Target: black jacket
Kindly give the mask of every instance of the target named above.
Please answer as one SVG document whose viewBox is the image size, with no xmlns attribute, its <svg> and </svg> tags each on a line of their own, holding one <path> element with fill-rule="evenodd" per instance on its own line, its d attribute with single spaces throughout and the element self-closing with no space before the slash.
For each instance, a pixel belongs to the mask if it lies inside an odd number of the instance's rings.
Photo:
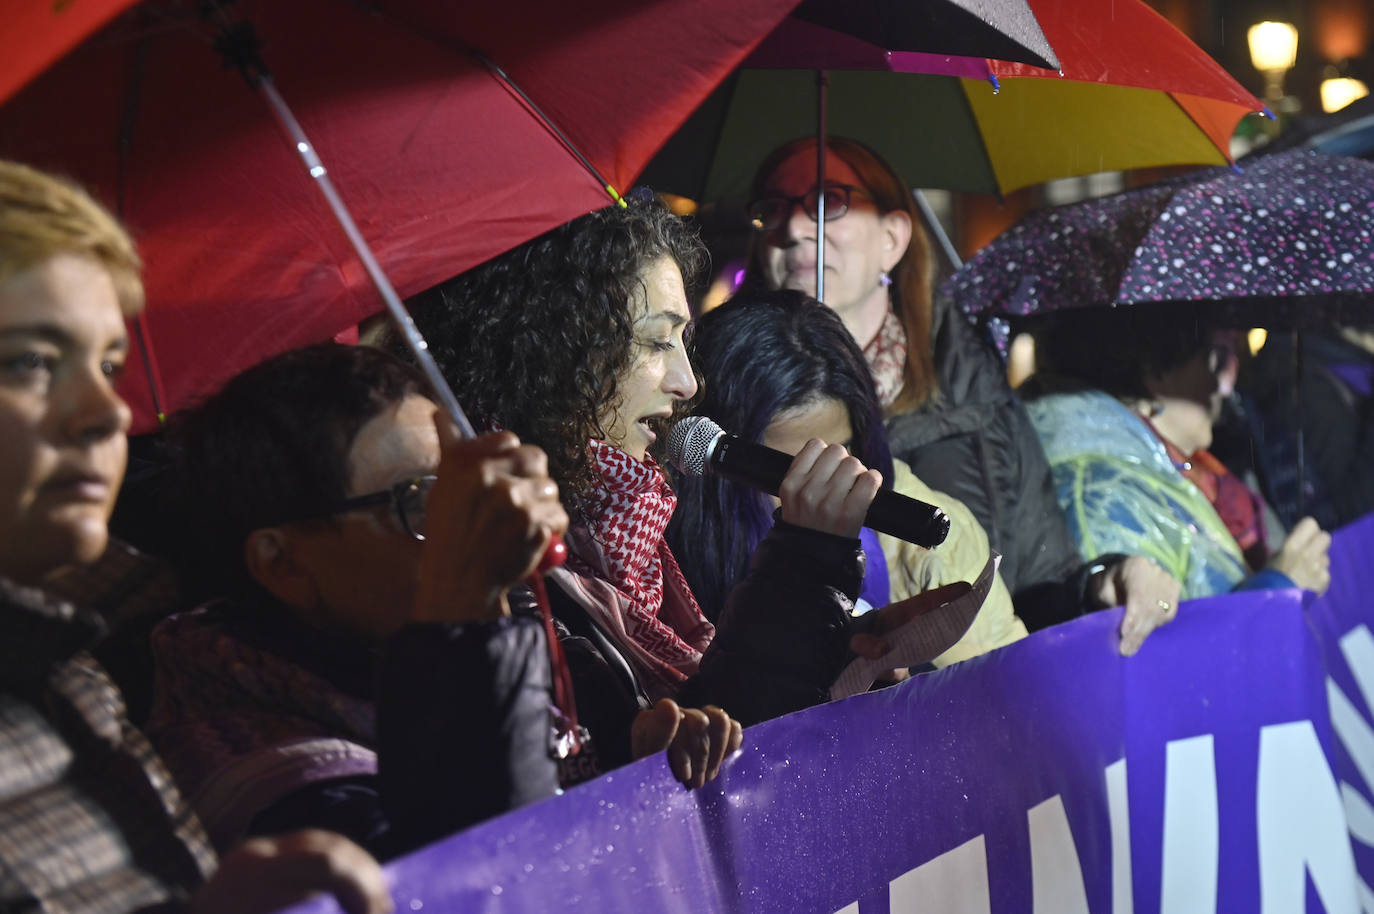
<svg viewBox="0 0 1374 914">
<path fill-rule="evenodd" d="M 285 618 L 239 607 L 224 620 L 237 639 L 275 654 L 324 679 L 345 694 L 376 701 L 378 773 L 343 776 L 309 784 L 277 800 L 256 815 L 248 829 L 251 835 L 279 834 L 307 827 L 340 832 L 382 859 L 388 859 L 519 806 L 554 794 L 558 787 L 556 767 L 548 752 L 551 729 L 548 702 L 550 683 L 548 653 L 539 621 L 523 616 L 470 625 L 408 624 L 386 639 L 379 650 L 306 628 Z"/>
<path fill-rule="evenodd" d="M 1291 528 L 1303 515 L 1312 515 L 1324 529 L 1334 529 L 1374 510 L 1374 397 L 1362 392 L 1341 376 L 1342 367 L 1374 371 L 1374 355 L 1333 333 L 1310 332 L 1302 336 L 1301 378 L 1297 382 L 1298 403 L 1294 403 L 1294 386 L 1298 365 L 1290 336 L 1274 333 L 1240 380 L 1240 394 L 1254 441 L 1221 456 L 1237 470 L 1235 456 L 1252 457 L 1264 494 L 1285 525 Z M 1303 435 L 1303 497 L 1298 496 L 1298 420 L 1300 410 Z"/>
<path fill-rule="evenodd" d="M 939 392 L 934 401 L 916 410 L 889 418 L 887 428 L 892 455 L 908 463 L 922 482 L 965 503 L 987 532 L 991 546 L 1003 556 L 1000 572 L 1013 596 L 1016 612 L 1031 631 L 1064 621 L 1089 609 L 1086 593 L 1088 570 L 1071 536 L 1058 503 L 1048 463 L 1023 405 L 1007 384 L 1004 366 L 989 342 L 947 305 L 937 305 L 933 333 Z"/>
<path fill-rule="evenodd" d="M 715 638 L 705 652 L 698 672 L 684 683 L 675 699 L 686 707 L 719 706 L 746 726 L 827 701 L 830 687 L 850 656 L 848 644 L 851 634 L 875 620 L 854 619 L 850 613 L 864 576 L 864 554 L 859 540 L 817 532 L 779 521 L 755 551 L 748 575 L 733 588 L 718 621 Z M 563 640 L 573 678 L 581 721 L 591 729 L 604 770 L 629 761 L 629 728 L 635 713 L 649 705 L 632 670 L 610 639 L 580 606 L 556 587 L 549 587 L 553 612 L 570 636 Z"/>
</svg>

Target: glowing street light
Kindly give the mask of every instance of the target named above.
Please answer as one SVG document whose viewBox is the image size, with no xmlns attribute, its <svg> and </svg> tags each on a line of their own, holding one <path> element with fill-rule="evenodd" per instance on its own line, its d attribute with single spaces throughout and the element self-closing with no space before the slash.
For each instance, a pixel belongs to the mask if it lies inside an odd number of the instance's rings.
<svg viewBox="0 0 1374 914">
<path fill-rule="evenodd" d="M 1332 68 L 1332 73 L 1324 78 L 1320 85 L 1321 108 L 1327 113 L 1338 111 L 1355 101 L 1370 94 L 1368 87 L 1362 80 L 1341 75 Z"/>
<path fill-rule="evenodd" d="M 1250 27 L 1247 33 L 1247 40 L 1252 63 L 1266 78 L 1265 100 L 1276 104 L 1284 96 L 1283 81 L 1286 74 L 1295 64 L 1298 40 L 1298 30 L 1289 22 L 1263 21 Z"/>
</svg>

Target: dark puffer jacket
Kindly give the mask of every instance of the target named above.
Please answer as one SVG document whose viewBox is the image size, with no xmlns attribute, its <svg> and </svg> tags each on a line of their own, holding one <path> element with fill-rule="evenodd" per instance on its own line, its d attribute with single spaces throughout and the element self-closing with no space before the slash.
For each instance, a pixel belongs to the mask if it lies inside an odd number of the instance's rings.
<svg viewBox="0 0 1374 914">
<path fill-rule="evenodd" d="M 1089 570 L 1072 539 L 1059 506 L 1046 458 L 1023 406 L 1007 384 L 1004 366 L 989 342 L 946 305 L 936 305 L 933 331 L 939 394 L 934 401 L 914 411 L 891 417 L 887 427 L 892 454 L 910 465 L 915 474 L 929 486 L 964 502 L 987 532 L 992 548 L 1004 555 L 1000 572 L 1012 594 L 1017 614 L 1031 631 L 1067 620 L 1091 608 L 1086 595 Z"/>
</svg>

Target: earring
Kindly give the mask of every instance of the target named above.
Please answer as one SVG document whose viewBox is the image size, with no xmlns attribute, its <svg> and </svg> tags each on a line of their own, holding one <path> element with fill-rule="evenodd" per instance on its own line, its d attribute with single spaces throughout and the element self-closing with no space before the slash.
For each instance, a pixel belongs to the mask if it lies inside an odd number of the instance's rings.
<svg viewBox="0 0 1374 914">
<path fill-rule="evenodd" d="M 887 270 L 881 270 L 878 280 L 879 285 L 885 287 L 890 287 L 892 283 L 892 280 Z"/>
<path fill-rule="evenodd" d="M 1162 400 L 1141 398 L 1134 401 L 1133 410 L 1143 417 L 1153 421 L 1164 412 L 1165 406 Z"/>
</svg>

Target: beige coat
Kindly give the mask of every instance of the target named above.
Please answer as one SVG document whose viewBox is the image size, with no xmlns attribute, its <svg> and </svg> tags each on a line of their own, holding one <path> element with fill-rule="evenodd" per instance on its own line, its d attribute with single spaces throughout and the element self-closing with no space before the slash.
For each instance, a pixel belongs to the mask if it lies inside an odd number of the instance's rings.
<svg viewBox="0 0 1374 914">
<path fill-rule="evenodd" d="M 986 534 L 969 509 L 960 501 L 930 488 L 917 477 L 905 462 L 894 459 L 895 477 L 892 488 L 899 493 L 940 507 L 950 516 L 951 525 L 947 540 L 936 549 L 927 549 L 881 533 L 878 537 L 887 561 L 891 600 L 895 602 L 925 590 L 960 581 L 972 582 L 984 568 L 989 552 L 989 542 Z M 969 630 L 954 646 L 933 661 L 935 666 L 942 667 L 977 656 L 1025 637 L 1028 629 L 1014 613 L 1010 594 L 999 572 L 983 606 Z"/>
</svg>

